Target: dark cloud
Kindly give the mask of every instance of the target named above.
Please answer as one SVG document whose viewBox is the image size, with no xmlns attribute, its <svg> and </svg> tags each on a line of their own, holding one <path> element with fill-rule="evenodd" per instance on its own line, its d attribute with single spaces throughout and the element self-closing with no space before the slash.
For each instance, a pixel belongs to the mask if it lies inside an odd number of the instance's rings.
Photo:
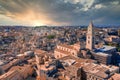
<svg viewBox="0 0 120 80">
<path fill-rule="evenodd" d="M 120 0 L 0 0 L 0 15 L 3 15 L 8 17 L 12 19 L 13 20 L 6 20 L 9 25 L 9 21 L 11 22 L 15 20 L 16 21 L 21 22 L 24 24 L 28 19 L 28 23 L 30 22 L 29 20 L 35 20 L 35 19 L 42 22 L 42 19 L 44 24 L 57 25 L 74 25 L 87 24 L 92 20 L 97 24 L 106 24 L 110 23 L 115 24 L 119 24 L 120 22 Z M 29 12 L 31 12 L 32 17 L 30 18 L 28 18 L 27 14 L 30 16 Z M 0 19 L 1 22 L 6 22 L 5 21 L 5 20 L 3 21 Z M 4 18 L 6 19 L 8 18 Z M 27 16 L 24 16 L 25 15 Z"/>
</svg>

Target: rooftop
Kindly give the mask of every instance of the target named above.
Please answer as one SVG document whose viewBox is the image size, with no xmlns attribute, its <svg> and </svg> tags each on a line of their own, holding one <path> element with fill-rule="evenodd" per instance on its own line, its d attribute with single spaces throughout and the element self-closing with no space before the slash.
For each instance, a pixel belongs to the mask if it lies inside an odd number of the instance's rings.
<svg viewBox="0 0 120 80">
<path fill-rule="evenodd" d="M 57 46 L 65 47 L 70 49 L 74 49 L 74 47 L 70 45 L 65 44 L 61 44 Z"/>
<path fill-rule="evenodd" d="M 88 63 L 86 64 L 85 62 L 83 67 L 86 72 L 91 73 L 97 76 L 104 78 L 108 78 L 109 74 L 107 73 L 109 70 L 110 73 L 114 72 L 119 69 L 118 67 L 114 66 L 107 66 L 102 64 L 98 65 L 100 64 Z"/>
<path fill-rule="evenodd" d="M 96 52 L 98 53 L 94 53 L 98 55 L 104 56 L 107 57 L 105 56 L 110 56 L 110 54 L 107 54 L 103 52 Z"/>
<path fill-rule="evenodd" d="M 116 47 L 109 46 L 105 45 L 104 44 L 102 48 L 98 48 L 97 51 L 102 51 L 103 52 L 108 51 L 114 49 L 116 49 Z"/>
<path fill-rule="evenodd" d="M 40 49 L 36 49 L 34 52 L 37 54 L 47 53 L 46 52 L 46 51 Z"/>
<path fill-rule="evenodd" d="M 69 60 L 71 60 L 71 65 L 65 66 L 65 68 L 69 68 L 69 66 L 73 66 L 77 68 L 81 68 L 82 67 L 85 72 L 90 73 L 99 77 L 104 78 L 108 78 L 109 76 L 110 75 L 111 75 L 117 71 L 119 70 L 119 68 L 115 66 L 109 66 L 102 64 L 96 64 L 96 62 L 94 60 L 88 59 L 76 58 L 72 56 L 67 56 L 65 57 L 60 59 L 61 62 L 64 62 L 69 63 Z M 110 72 L 110 74 L 108 73 L 106 72 Z M 72 69 L 71 67 L 70 71 Z"/>
<path fill-rule="evenodd" d="M 50 71 L 55 69 L 55 66 L 53 65 L 48 66 L 44 65 L 40 65 L 40 69 L 46 71 Z"/>
<path fill-rule="evenodd" d="M 71 54 L 67 51 L 61 50 L 59 49 L 55 49 L 55 51 L 65 54 Z"/>
<path fill-rule="evenodd" d="M 120 74 L 115 73 L 109 80 L 120 80 Z"/>
</svg>

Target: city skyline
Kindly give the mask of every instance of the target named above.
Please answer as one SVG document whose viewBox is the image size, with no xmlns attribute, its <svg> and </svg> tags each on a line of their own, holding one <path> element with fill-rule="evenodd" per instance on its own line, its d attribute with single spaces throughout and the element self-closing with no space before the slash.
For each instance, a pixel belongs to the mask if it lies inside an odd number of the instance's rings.
<svg viewBox="0 0 120 80">
<path fill-rule="evenodd" d="M 118 0 L 49 0 L 27 0 L 1 0 L 0 3 L 0 25 L 31 25 L 35 26 L 48 25 L 85 25 L 89 24 L 89 23 L 92 19 L 94 23 L 98 25 L 102 24 L 103 25 L 110 24 L 119 25 L 120 19 L 120 14 L 119 16 L 120 8 L 120 1 Z"/>
<path fill-rule="evenodd" d="M 43 27 L 25 27 L 19 26 L 21 27 L 13 26 L 1 26 L 0 29 L 0 80 L 119 80 L 120 78 L 120 29 L 113 27 L 114 28 L 106 27 L 96 27 L 91 21 L 88 26 L 86 28 L 82 27 L 76 27 L 72 26 L 72 27 L 68 26 L 64 27 L 63 26 L 59 27 L 47 27 L 43 26 Z"/>
</svg>

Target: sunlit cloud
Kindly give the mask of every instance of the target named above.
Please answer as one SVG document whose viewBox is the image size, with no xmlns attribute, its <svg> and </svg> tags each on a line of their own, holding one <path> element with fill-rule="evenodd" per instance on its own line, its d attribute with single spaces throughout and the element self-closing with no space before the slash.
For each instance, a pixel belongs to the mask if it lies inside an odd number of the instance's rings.
<svg viewBox="0 0 120 80">
<path fill-rule="evenodd" d="M 118 24 L 120 21 L 120 14 L 119 16 L 120 10 L 120 1 L 118 0 L 0 0 L 0 24 L 10 24 L 10 25 L 14 24 L 32 25 L 34 26 L 39 25 L 73 25 L 88 24 L 91 19 L 95 21 L 93 22 L 96 22 L 96 24 L 109 24 L 107 23 Z M 105 14 L 108 13 L 110 14 Z"/>
</svg>

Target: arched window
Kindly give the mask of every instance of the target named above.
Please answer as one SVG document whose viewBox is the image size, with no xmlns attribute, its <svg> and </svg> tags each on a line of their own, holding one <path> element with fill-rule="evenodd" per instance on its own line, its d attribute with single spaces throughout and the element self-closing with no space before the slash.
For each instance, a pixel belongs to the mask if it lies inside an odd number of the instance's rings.
<svg viewBox="0 0 120 80">
<path fill-rule="evenodd" d="M 59 55 L 57 55 L 57 58 L 59 58 Z"/>
<path fill-rule="evenodd" d="M 71 54 L 74 55 L 74 52 Z"/>
<path fill-rule="evenodd" d="M 90 43 L 89 39 L 88 41 L 88 45 Z"/>
<path fill-rule="evenodd" d="M 90 39 L 90 36 L 88 36 L 88 39 Z"/>
</svg>

